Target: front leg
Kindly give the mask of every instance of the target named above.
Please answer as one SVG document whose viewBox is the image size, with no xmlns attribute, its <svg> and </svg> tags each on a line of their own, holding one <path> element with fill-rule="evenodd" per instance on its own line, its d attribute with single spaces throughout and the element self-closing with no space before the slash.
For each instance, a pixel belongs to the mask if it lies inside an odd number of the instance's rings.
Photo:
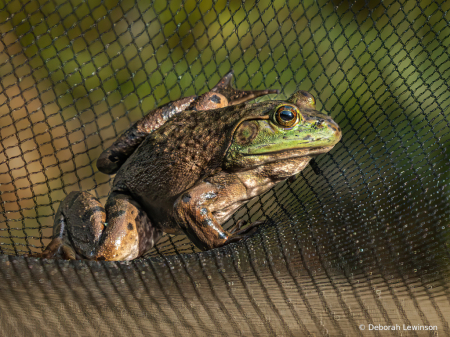
<svg viewBox="0 0 450 337">
<path fill-rule="evenodd" d="M 250 236 L 255 232 L 254 227 L 262 222 L 256 222 L 244 229 L 241 229 L 242 222 L 239 222 L 234 228 L 229 231 L 225 231 L 221 225 L 242 205 L 254 196 L 249 193 L 249 189 L 241 181 L 237 176 L 222 173 L 215 177 L 202 181 L 180 195 L 177 199 L 174 205 L 174 213 L 176 222 L 192 242 L 201 250 L 207 250 L 220 247 L 235 242 L 239 241 Z"/>
<path fill-rule="evenodd" d="M 97 199 L 85 192 L 72 192 L 61 203 L 55 217 L 53 232 L 53 239 L 44 251 L 36 256 L 46 258 L 105 260 L 131 260 L 140 256 L 151 248 L 162 235 L 162 231 L 153 227 L 146 213 L 132 197 L 126 194 L 112 193 L 109 198 L 104 209 Z"/>
</svg>

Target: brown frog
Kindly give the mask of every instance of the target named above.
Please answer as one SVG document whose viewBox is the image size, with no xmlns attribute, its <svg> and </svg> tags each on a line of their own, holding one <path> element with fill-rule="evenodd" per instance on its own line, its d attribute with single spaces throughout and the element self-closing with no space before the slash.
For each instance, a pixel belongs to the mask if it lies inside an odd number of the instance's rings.
<svg viewBox="0 0 450 337">
<path fill-rule="evenodd" d="M 341 138 L 341 129 L 330 117 L 316 111 L 314 97 L 305 91 L 298 91 L 285 101 L 276 100 L 250 104 L 246 102 L 262 95 L 277 93 L 277 90 L 243 91 L 231 88 L 231 71 L 208 93 L 181 99 L 154 110 L 137 122 L 102 153 L 97 162 L 98 170 L 110 174 L 116 173 L 112 189 L 104 209 L 96 198 L 85 192 L 72 192 L 61 203 L 55 217 L 52 241 L 39 256 L 49 258 L 108 260 L 129 260 L 137 258 L 154 246 L 164 232 L 172 234 L 184 233 L 200 249 L 207 250 L 223 246 L 250 236 L 256 230 L 257 222 L 242 228 L 242 221 L 226 232 L 221 226 L 237 209 L 252 198 L 265 192 L 278 183 L 300 172 L 314 156 L 330 151 Z"/>
</svg>

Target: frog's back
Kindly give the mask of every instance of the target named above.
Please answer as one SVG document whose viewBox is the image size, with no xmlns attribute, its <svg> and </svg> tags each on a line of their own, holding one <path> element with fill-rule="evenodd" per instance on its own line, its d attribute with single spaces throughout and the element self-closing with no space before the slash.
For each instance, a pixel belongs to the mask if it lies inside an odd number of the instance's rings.
<svg viewBox="0 0 450 337">
<path fill-rule="evenodd" d="M 177 116 L 171 121 L 149 135 L 135 151 L 117 173 L 114 183 L 114 189 L 127 190 L 148 202 L 156 201 L 160 204 L 163 200 L 172 200 L 179 194 L 194 184 L 198 179 L 209 171 L 214 170 L 221 166 L 222 153 L 226 150 L 225 144 L 227 135 L 224 131 L 229 125 L 221 126 L 221 110 L 202 112 L 187 111 L 182 115 Z"/>
</svg>

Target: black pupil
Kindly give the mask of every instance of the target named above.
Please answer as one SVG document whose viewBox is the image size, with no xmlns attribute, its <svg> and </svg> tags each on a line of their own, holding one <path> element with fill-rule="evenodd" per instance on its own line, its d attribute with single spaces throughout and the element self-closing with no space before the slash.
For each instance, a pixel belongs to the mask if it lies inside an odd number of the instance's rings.
<svg viewBox="0 0 450 337">
<path fill-rule="evenodd" d="M 289 110 L 283 110 L 279 115 L 282 120 L 285 121 L 292 121 L 290 120 L 294 119 L 294 113 Z"/>
</svg>

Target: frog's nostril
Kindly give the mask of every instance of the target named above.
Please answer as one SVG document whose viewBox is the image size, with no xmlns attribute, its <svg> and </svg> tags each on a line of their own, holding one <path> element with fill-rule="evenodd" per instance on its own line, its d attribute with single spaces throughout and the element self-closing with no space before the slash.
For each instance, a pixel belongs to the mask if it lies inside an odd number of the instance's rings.
<svg viewBox="0 0 450 337">
<path fill-rule="evenodd" d="M 323 125 L 322 125 L 324 121 L 323 119 L 318 119 L 312 126 L 313 129 L 319 129 L 323 128 Z"/>
</svg>

